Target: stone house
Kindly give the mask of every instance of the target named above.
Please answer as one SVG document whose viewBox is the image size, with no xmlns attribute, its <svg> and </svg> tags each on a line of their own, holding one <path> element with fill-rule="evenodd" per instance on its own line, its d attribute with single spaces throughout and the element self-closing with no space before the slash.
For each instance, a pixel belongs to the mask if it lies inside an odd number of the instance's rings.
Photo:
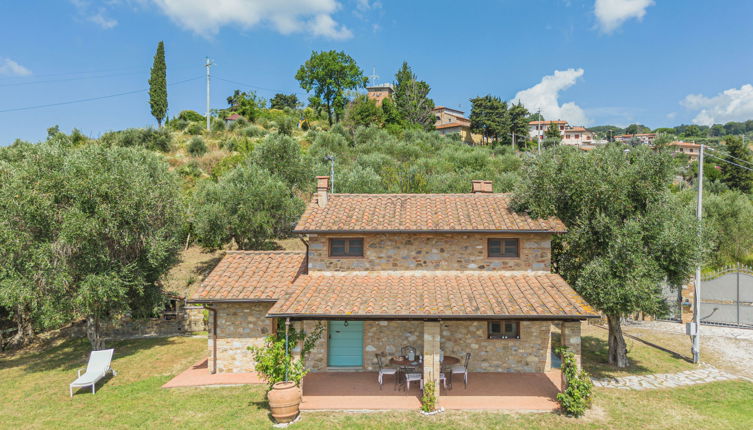
<svg viewBox="0 0 753 430">
<path fill-rule="evenodd" d="M 210 274 L 191 301 L 205 304 L 210 311 L 209 367 L 218 372 L 252 372 L 255 366 L 246 346 L 259 344 L 285 320 L 308 331 L 321 323 L 325 334 L 305 360 L 311 371 L 373 371 L 377 369 L 376 353 L 398 355 L 402 346 L 412 345 L 423 357 L 424 380 L 438 380 L 441 355 L 460 357 L 471 352 L 470 372 L 546 372 L 552 369 L 552 328 L 561 328 L 562 340 L 580 359 L 580 333 L 582 321 L 599 316 L 559 275 L 551 273 L 551 237 L 566 230 L 559 219 L 535 219 L 509 209 L 510 195 L 493 193 L 491 181 L 473 181 L 471 194 L 331 194 L 327 177 L 317 177 L 317 191 L 294 230 L 306 244 L 307 251 L 230 251 Z"/>
</svg>

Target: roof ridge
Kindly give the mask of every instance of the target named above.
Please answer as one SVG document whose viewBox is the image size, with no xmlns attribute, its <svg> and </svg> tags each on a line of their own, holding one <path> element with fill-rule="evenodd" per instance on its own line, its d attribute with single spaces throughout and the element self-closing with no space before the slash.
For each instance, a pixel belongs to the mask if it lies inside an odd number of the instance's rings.
<svg viewBox="0 0 753 430">
<path fill-rule="evenodd" d="M 302 251 L 290 250 L 227 250 L 225 254 L 254 254 L 258 255 L 273 254 L 298 254 L 305 255 L 305 251 L 301 250 Z"/>
<path fill-rule="evenodd" d="M 323 276 L 421 276 L 464 275 L 493 276 L 493 275 L 505 277 L 522 276 L 528 276 L 535 277 L 551 275 L 561 277 L 561 275 L 545 271 L 504 271 L 482 270 L 383 270 L 361 271 L 323 271 L 311 270 L 306 274 L 301 276 L 312 276 L 316 275 Z"/>
<path fill-rule="evenodd" d="M 329 198 L 336 197 L 362 197 L 366 196 L 373 197 L 397 196 L 404 197 L 432 197 L 453 196 L 476 197 L 486 197 L 493 196 L 497 197 L 508 196 L 512 196 L 512 192 L 498 193 L 472 193 L 467 193 L 333 193 L 329 194 Z"/>
</svg>

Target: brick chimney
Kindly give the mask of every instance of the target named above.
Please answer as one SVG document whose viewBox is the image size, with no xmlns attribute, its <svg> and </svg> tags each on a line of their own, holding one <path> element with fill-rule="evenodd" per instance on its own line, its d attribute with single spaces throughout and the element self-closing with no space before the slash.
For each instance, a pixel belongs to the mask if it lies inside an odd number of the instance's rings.
<svg viewBox="0 0 753 430">
<path fill-rule="evenodd" d="M 329 176 L 316 176 L 317 184 L 317 202 L 320 207 L 325 207 L 327 203 L 328 198 L 328 194 L 330 186 L 329 182 L 330 178 Z"/>
<path fill-rule="evenodd" d="M 493 193 L 493 188 L 492 181 L 484 180 L 472 180 L 472 193 L 476 194 L 483 193 Z"/>
</svg>

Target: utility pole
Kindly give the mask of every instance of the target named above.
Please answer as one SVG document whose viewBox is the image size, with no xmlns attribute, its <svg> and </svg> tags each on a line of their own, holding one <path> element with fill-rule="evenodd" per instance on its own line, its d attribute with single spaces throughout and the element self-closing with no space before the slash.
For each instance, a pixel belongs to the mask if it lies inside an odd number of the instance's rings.
<svg viewBox="0 0 753 430">
<path fill-rule="evenodd" d="M 543 133 L 539 133 L 537 137 L 538 147 L 538 155 L 541 155 L 541 142 L 543 138 Z M 539 127 L 543 127 L 543 118 L 540 113 L 541 109 L 540 106 L 538 110 Z M 537 130 L 539 129 L 537 126 Z"/>
<path fill-rule="evenodd" d="M 700 337 L 701 315 L 701 268 L 700 264 L 696 267 L 695 280 L 694 303 L 694 322 L 689 324 L 688 331 L 693 337 L 692 351 L 693 357 L 693 363 L 700 363 Z M 699 222 L 698 240 L 700 245 L 701 236 L 702 206 L 703 180 L 704 147 L 701 143 L 698 164 L 699 168 L 698 177 L 697 212 L 697 218 Z"/>
<path fill-rule="evenodd" d="M 211 120 L 210 113 L 210 84 L 211 76 L 210 69 L 213 64 L 209 57 L 206 57 L 205 65 L 206 69 L 206 127 L 207 131 L 211 131 L 211 127 L 210 120 Z"/>
</svg>

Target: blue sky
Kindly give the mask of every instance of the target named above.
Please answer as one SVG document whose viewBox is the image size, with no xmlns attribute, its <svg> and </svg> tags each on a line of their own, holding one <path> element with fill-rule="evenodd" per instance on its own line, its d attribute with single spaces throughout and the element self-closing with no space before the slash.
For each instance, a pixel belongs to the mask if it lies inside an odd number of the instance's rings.
<svg viewBox="0 0 753 430">
<path fill-rule="evenodd" d="M 168 70 L 169 115 L 185 109 L 204 110 L 204 56 L 215 60 L 212 108 L 225 107 L 225 98 L 235 89 L 252 90 L 269 99 L 276 91 L 304 95 L 293 75 L 312 50 L 341 49 L 353 56 L 368 76 L 375 67 L 381 81 L 391 81 L 402 60 L 407 60 L 421 79 L 430 83 L 435 104 L 469 110 L 469 98 L 490 93 L 507 100 L 520 99 L 532 110 L 541 109 L 548 119 L 559 118 L 586 125 L 642 123 L 652 127 L 753 119 L 753 32 L 749 30 L 753 2 L 742 0 L 713 1 L 701 0 L 513 0 L 449 2 L 370 0 L 42 0 L 34 1 L 4 1 L 0 9 L 0 146 L 19 138 L 34 141 L 44 138 L 48 126 L 58 124 L 66 132 L 75 127 L 94 137 L 109 130 L 152 125 L 146 92 L 49 107 L 20 110 L 16 109 L 120 94 L 145 89 L 156 43 L 165 40 Z"/>
</svg>

